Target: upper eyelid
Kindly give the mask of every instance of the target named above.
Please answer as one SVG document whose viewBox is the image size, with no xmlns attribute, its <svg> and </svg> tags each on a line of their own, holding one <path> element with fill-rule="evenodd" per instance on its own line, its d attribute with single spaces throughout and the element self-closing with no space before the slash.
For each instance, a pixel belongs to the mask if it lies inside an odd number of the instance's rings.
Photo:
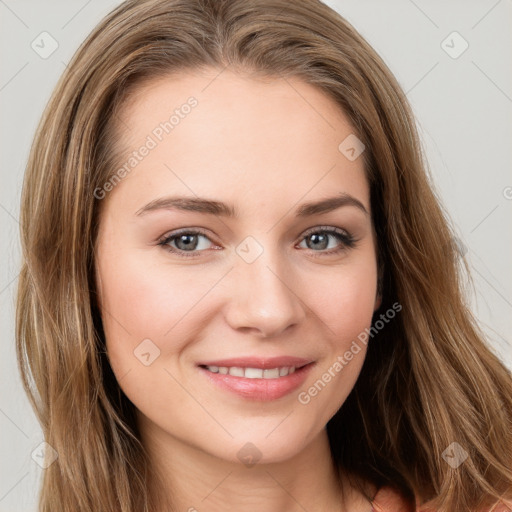
<svg viewBox="0 0 512 512">
<path fill-rule="evenodd" d="M 310 228 L 309 228 L 302 232 L 301 236 L 303 237 L 311 233 L 315 233 L 316 231 L 333 232 L 337 233 L 338 231 L 342 231 L 346 233 L 347 235 L 351 236 L 351 233 L 347 229 L 334 226 L 322 225 L 314 227 Z"/>
<path fill-rule="evenodd" d="M 173 238 L 177 237 L 182 234 L 188 234 L 190 233 L 204 236 L 210 238 L 208 232 L 198 228 L 185 228 L 172 231 L 168 232 L 159 238 L 158 241 L 164 241 Z"/>
</svg>

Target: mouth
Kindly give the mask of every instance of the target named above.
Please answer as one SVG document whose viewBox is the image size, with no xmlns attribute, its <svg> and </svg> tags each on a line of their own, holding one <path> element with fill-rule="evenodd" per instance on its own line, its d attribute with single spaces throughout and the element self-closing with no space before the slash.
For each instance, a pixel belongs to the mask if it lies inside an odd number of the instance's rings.
<svg viewBox="0 0 512 512">
<path fill-rule="evenodd" d="M 224 391 L 228 391 L 246 399 L 261 401 L 275 400 L 289 394 L 303 383 L 316 361 L 290 357 L 264 359 L 258 358 L 243 358 L 206 362 L 198 364 L 199 369 L 209 382 Z"/>
<path fill-rule="evenodd" d="M 221 366 L 208 365 L 200 367 L 204 368 L 212 373 L 217 373 L 223 375 L 228 375 L 250 379 L 275 379 L 293 374 L 298 369 L 294 366 L 277 367 L 272 369 L 268 369 L 247 367 L 246 368 L 242 367 L 232 366 L 233 367 Z"/>
</svg>

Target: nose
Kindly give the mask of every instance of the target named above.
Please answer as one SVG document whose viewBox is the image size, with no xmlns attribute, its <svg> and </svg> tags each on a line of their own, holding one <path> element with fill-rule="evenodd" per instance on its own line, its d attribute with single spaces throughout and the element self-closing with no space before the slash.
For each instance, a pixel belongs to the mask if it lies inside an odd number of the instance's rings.
<svg viewBox="0 0 512 512">
<path fill-rule="evenodd" d="M 231 273 L 232 285 L 226 312 L 226 320 L 232 328 L 240 331 L 251 332 L 262 338 L 272 338 L 278 336 L 287 329 L 300 323 L 305 317 L 305 303 L 298 285 L 299 281 L 293 274 L 292 270 L 283 263 L 283 256 L 276 253 L 272 255 L 267 250 L 260 257 L 251 263 L 247 263 L 243 260 L 237 261 L 235 271 Z"/>
</svg>

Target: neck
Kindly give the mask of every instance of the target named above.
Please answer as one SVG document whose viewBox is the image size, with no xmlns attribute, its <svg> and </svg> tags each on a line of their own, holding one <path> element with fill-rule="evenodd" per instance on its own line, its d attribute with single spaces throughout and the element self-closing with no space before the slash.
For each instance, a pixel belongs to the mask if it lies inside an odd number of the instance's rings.
<svg viewBox="0 0 512 512">
<path fill-rule="evenodd" d="M 172 503 L 174 511 L 201 512 L 219 512 L 227 510 L 236 510 L 242 512 L 251 512 L 263 510 L 267 512 L 303 512 L 310 509 L 319 512 L 369 512 L 369 503 L 343 479 L 338 474 L 332 462 L 327 434 L 325 429 L 305 448 L 290 459 L 280 462 L 247 466 L 241 463 L 218 458 L 174 438 L 144 418 L 138 418 L 143 443 L 153 464 L 160 476 L 164 488 L 151 490 Z"/>
</svg>

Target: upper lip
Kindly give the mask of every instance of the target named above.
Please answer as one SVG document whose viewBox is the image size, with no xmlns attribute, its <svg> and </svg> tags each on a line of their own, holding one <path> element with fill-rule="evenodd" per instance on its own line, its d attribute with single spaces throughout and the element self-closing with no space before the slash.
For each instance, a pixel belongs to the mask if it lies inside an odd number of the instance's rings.
<svg viewBox="0 0 512 512">
<path fill-rule="evenodd" d="M 273 369 L 283 367 L 301 367 L 312 362 L 314 360 L 290 356 L 264 357 L 252 357 L 238 357 L 226 359 L 213 360 L 203 361 L 198 363 L 199 366 L 235 367 L 250 368 Z"/>
</svg>

